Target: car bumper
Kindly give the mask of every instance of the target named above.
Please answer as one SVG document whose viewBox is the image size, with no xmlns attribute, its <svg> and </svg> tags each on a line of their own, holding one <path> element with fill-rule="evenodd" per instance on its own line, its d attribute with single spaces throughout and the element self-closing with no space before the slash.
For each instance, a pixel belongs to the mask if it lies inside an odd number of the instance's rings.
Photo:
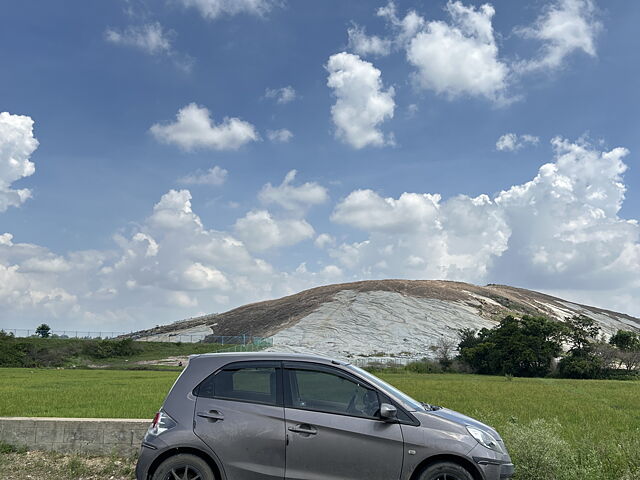
<svg viewBox="0 0 640 480">
<path fill-rule="evenodd" d="M 511 479 L 515 473 L 515 467 L 510 460 L 502 460 L 493 458 L 473 457 L 474 462 L 478 465 L 486 480 L 496 480 Z"/>
<path fill-rule="evenodd" d="M 157 457 L 159 453 L 157 448 L 149 444 L 143 443 L 141 447 L 136 467 L 136 480 L 147 480 L 150 468 L 154 461 Z"/>
</svg>

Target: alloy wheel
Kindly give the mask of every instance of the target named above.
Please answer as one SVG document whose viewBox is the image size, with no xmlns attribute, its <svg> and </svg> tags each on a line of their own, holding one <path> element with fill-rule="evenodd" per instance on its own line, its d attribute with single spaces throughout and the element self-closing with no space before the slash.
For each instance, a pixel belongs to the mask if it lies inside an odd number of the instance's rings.
<svg viewBox="0 0 640 480">
<path fill-rule="evenodd" d="M 197 469 L 192 466 L 188 465 L 180 465 L 182 466 L 177 466 L 171 469 L 164 480 L 201 480 L 201 474 Z"/>
</svg>

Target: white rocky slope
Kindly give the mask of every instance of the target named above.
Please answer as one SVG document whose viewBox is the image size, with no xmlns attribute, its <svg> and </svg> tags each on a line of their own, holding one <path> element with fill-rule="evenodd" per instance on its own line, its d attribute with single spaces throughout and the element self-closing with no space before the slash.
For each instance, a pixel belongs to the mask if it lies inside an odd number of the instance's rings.
<svg viewBox="0 0 640 480">
<path fill-rule="evenodd" d="M 466 305 L 441 300 L 406 296 L 395 292 L 381 291 L 363 292 L 344 290 L 335 295 L 334 300 L 323 304 L 316 310 L 303 318 L 294 325 L 281 331 L 273 336 L 273 351 L 318 352 L 338 358 L 382 356 L 388 357 L 414 358 L 429 355 L 430 349 L 442 337 L 456 340 L 458 329 L 492 327 L 495 323 L 478 315 L 476 310 Z"/>
</svg>

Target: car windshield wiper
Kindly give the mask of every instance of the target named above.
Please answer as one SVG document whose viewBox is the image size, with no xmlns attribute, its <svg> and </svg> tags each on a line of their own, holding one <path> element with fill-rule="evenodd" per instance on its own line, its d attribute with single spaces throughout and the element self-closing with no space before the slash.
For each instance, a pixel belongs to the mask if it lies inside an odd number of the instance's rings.
<svg viewBox="0 0 640 480">
<path fill-rule="evenodd" d="M 423 402 L 420 403 L 425 407 L 425 409 L 428 411 L 436 411 L 442 409 L 443 407 L 435 405 L 433 405 Z"/>
</svg>

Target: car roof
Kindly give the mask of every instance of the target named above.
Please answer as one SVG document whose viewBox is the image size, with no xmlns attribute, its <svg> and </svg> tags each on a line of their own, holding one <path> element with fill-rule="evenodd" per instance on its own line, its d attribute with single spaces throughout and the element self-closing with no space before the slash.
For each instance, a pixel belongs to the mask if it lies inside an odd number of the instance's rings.
<svg viewBox="0 0 640 480">
<path fill-rule="evenodd" d="M 340 361 L 332 358 L 314 354 L 296 353 L 274 352 L 223 352 L 221 353 L 208 353 L 195 355 L 191 355 L 189 359 L 203 359 L 207 358 L 218 359 L 224 358 L 226 360 L 232 361 L 237 359 L 238 361 L 257 360 L 305 361 L 341 365 L 347 365 L 349 362 Z"/>
</svg>

